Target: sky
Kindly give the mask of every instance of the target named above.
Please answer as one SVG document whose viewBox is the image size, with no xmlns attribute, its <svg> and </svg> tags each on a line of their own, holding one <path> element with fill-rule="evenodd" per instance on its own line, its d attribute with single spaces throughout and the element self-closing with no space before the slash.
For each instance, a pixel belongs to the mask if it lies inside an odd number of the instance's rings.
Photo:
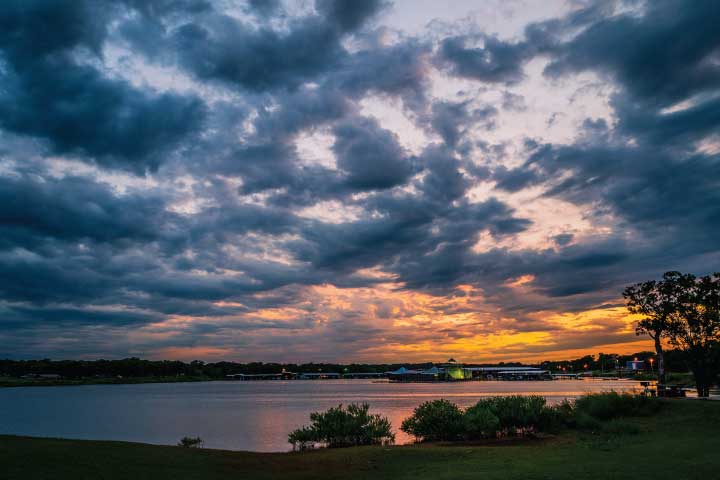
<svg viewBox="0 0 720 480">
<path fill-rule="evenodd" d="M 625 286 L 675 270 L 703 275 L 720 269 L 720 6 L 717 1 L 501 0 L 439 2 L 432 0 L 236 0 L 6 0 L 0 3 L 0 358 L 120 358 L 300 362 L 394 362 L 458 360 L 468 362 L 528 361 L 650 350 L 649 339 L 637 336 L 620 294 Z"/>
</svg>

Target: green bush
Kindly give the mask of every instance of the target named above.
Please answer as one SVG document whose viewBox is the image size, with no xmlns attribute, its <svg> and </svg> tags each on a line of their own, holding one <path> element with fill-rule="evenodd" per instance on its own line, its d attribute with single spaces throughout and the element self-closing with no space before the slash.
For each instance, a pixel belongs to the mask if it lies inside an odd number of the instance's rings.
<svg viewBox="0 0 720 480">
<path fill-rule="evenodd" d="M 288 436 L 288 440 L 293 446 L 293 450 L 299 451 L 303 451 L 313 447 L 318 440 L 315 432 L 312 428 L 304 426 L 291 432 Z"/>
<path fill-rule="evenodd" d="M 443 399 L 425 402 L 415 409 L 413 415 L 402 422 L 401 429 L 404 432 L 414 436 L 418 439 L 424 441 L 434 441 L 457 440 L 463 435 L 465 428 L 464 424 L 463 413 L 456 404 Z"/>
<path fill-rule="evenodd" d="M 574 404 L 574 409 L 600 420 L 608 420 L 619 417 L 651 415 L 657 412 L 661 406 L 661 402 L 657 398 L 640 395 L 635 395 L 627 393 L 620 394 L 616 392 L 610 392 L 598 394 L 589 394 L 579 397 Z"/>
<path fill-rule="evenodd" d="M 494 412 L 500 420 L 501 427 L 510 434 L 532 430 L 539 424 L 546 402 L 545 398 L 541 396 L 526 396 L 512 395 L 514 396 L 497 397 L 490 399 L 493 406 Z"/>
<path fill-rule="evenodd" d="M 486 410 L 498 419 L 499 426 L 498 431 L 505 435 L 515 435 L 544 430 L 553 430 L 563 423 L 562 418 L 564 414 L 562 410 L 547 406 L 545 398 L 541 396 L 526 396 L 515 395 L 511 396 L 494 397 L 481 400 L 474 406 L 467 410 L 466 415 L 474 416 L 478 412 Z"/>
<path fill-rule="evenodd" d="M 201 437 L 186 437 L 181 438 L 177 445 L 186 448 L 202 448 L 204 442 Z"/>
<path fill-rule="evenodd" d="M 575 410 L 569 423 L 571 427 L 581 430 L 592 432 L 596 432 L 602 430 L 602 425 L 600 421 L 596 418 L 582 411 Z"/>
<path fill-rule="evenodd" d="M 489 438 L 497 436 L 500 429 L 500 419 L 485 405 L 481 404 L 477 404 L 468 408 L 464 415 L 464 424 L 465 434 L 470 438 Z"/>
<path fill-rule="evenodd" d="M 541 413 L 538 423 L 536 427 L 538 431 L 543 432 L 553 433 L 557 432 L 568 425 L 570 416 L 572 411 L 565 408 L 564 404 L 554 406 L 546 406 Z"/>
<path fill-rule="evenodd" d="M 292 444 L 294 449 L 302 450 L 318 444 L 322 444 L 329 447 L 340 447 L 382 444 L 390 444 L 394 442 L 391 424 L 387 418 L 376 414 L 369 414 L 369 404 L 350 404 L 345 408 L 341 405 L 331 408 L 325 412 L 317 412 L 311 413 L 310 418 L 312 422 L 311 426 L 298 429 L 289 434 L 288 441 Z"/>
<path fill-rule="evenodd" d="M 636 425 L 620 419 L 615 419 L 610 421 L 609 421 L 603 425 L 602 430 L 604 433 L 616 435 L 635 435 L 640 433 L 640 428 Z"/>
</svg>

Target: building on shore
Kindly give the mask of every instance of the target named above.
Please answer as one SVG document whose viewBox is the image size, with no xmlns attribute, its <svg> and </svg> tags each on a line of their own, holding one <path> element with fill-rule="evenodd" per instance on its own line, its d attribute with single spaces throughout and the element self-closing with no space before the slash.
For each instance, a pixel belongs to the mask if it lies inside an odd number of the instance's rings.
<svg viewBox="0 0 720 480">
<path fill-rule="evenodd" d="M 445 363 L 423 370 L 409 369 L 402 367 L 394 371 L 386 372 L 388 379 L 393 382 L 443 382 L 471 380 L 472 376 L 470 370 L 466 368 L 462 364 L 451 358 Z"/>
<path fill-rule="evenodd" d="M 299 374 L 298 379 L 303 380 L 309 380 L 332 379 L 339 379 L 343 377 L 340 373 L 330 372 L 316 372 L 318 373 L 312 372 L 303 373 Z"/>
<path fill-rule="evenodd" d="M 292 380 L 297 378 L 297 373 L 282 371 L 284 372 L 278 373 L 247 374 L 240 373 L 238 374 L 231 374 L 225 376 L 229 380 L 256 381 L 257 380 Z"/>
<path fill-rule="evenodd" d="M 467 368 L 471 374 L 471 378 L 477 380 L 551 380 L 552 377 L 549 371 L 534 367 L 526 367 L 473 367 Z"/>
<path fill-rule="evenodd" d="M 345 379 L 378 379 L 383 378 L 387 375 L 385 373 L 369 372 L 355 372 L 353 373 L 343 373 L 342 377 Z"/>
<path fill-rule="evenodd" d="M 419 370 L 402 367 L 394 371 L 386 372 L 386 375 L 391 382 L 446 382 L 476 380 L 551 380 L 552 376 L 549 371 L 533 367 L 467 367 L 452 358 L 446 362 L 428 369 Z"/>
</svg>

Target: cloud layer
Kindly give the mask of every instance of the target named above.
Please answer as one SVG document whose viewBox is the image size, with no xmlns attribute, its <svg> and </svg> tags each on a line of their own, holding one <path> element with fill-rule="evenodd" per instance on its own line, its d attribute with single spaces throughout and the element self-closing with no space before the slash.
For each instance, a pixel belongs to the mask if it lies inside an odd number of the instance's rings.
<svg viewBox="0 0 720 480">
<path fill-rule="evenodd" d="M 714 1 L 584 2 L 562 4 L 554 16 L 507 4 L 505 29 L 483 25 L 482 3 L 442 22 L 420 8 L 427 27 L 407 30 L 396 20 L 410 14 L 403 2 L 249 2 L 151 1 L 9 1 L 0 8 L 0 357 L 161 357 L 247 360 L 441 360 L 445 354 L 478 361 L 570 356 L 578 352 L 629 351 L 640 347 L 618 297 L 623 286 L 676 268 L 702 274 L 720 268 L 720 245 L 720 10 Z"/>
</svg>

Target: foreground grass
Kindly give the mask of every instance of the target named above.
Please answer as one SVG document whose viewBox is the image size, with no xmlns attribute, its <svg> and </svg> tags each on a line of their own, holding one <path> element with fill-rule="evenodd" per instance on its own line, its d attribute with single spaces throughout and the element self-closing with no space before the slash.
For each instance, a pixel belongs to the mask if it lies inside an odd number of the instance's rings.
<svg viewBox="0 0 720 480">
<path fill-rule="evenodd" d="M 667 401 L 661 413 L 655 416 L 622 420 L 615 430 L 623 433 L 590 433 L 568 432 L 549 439 L 481 445 L 422 445 L 395 447 L 366 447 L 281 454 L 268 454 L 200 449 L 188 449 L 119 442 L 82 441 L 0 436 L 0 479 L 218 479 L 231 478 L 254 479 L 478 479 L 659 479 L 672 478 L 708 480 L 715 477 L 720 469 L 720 402 L 684 400 Z"/>
</svg>

